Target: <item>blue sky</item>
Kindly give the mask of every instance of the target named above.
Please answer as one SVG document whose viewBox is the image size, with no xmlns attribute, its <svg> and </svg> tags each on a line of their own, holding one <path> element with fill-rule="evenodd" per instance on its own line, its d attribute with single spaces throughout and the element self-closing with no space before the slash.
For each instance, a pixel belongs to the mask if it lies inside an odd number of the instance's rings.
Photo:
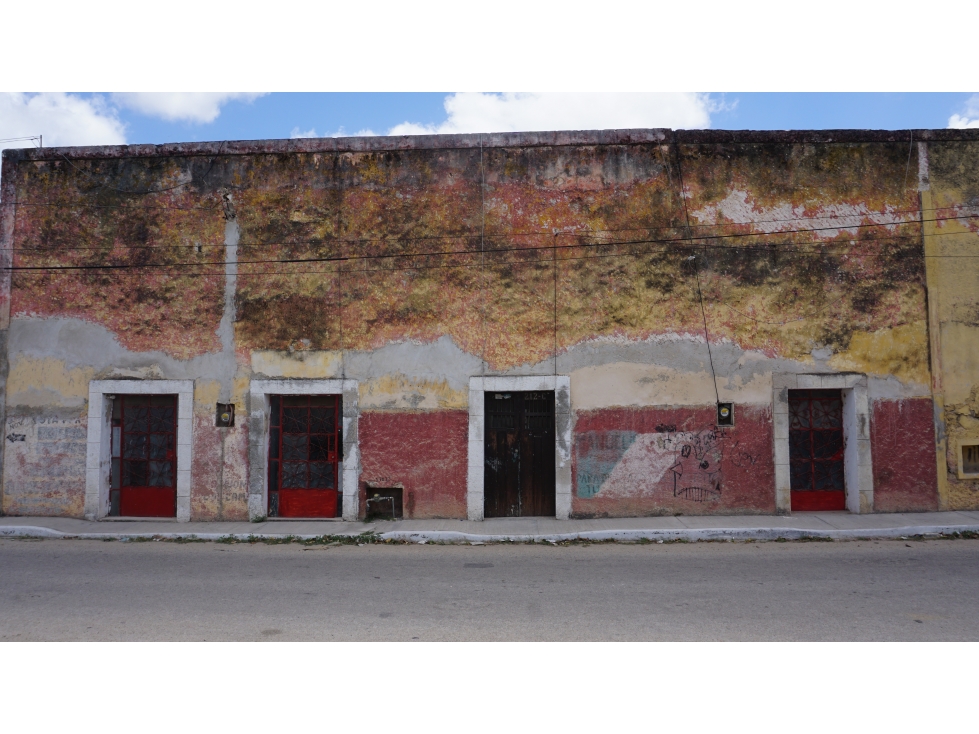
<svg viewBox="0 0 979 734">
<path fill-rule="evenodd" d="M 447 94 L 427 93 L 278 93 L 259 98 L 251 102 L 232 101 L 224 107 L 219 118 L 209 124 L 175 123 L 136 113 L 126 115 L 133 142 L 156 143 L 179 140 L 283 138 L 293 133 L 314 130 L 320 135 L 334 134 L 341 130 L 350 135 L 366 129 L 381 134 L 405 122 L 435 127 L 447 119 L 444 103 Z M 971 94 L 765 93 L 711 95 L 723 109 L 710 114 L 710 127 L 724 129 L 872 128 L 876 129 L 945 128 L 951 115 L 963 111 Z M 652 119 L 647 126 L 660 126 Z"/>
<path fill-rule="evenodd" d="M 395 134 L 638 127 L 746 129 L 874 128 L 883 129 L 979 127 L 979 95 L 968 93 L 831 93 L 619 94 L 361 93 L 185 94 L 0 94 L 0 139 L 43 134 L 45 145 L 117 144 L 369 134 Z M 32 143 L 12 141 L 0 147 L 22 147 Z"/>
</svg>

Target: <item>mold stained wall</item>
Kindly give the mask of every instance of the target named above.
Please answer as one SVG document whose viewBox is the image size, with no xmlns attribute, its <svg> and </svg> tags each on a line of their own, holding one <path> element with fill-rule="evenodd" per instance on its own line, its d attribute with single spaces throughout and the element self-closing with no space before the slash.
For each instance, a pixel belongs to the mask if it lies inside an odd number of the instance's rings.
<svg viewBox="0 0 979 734">
<path fill-rule="evenodd" d="M 643 255 L 602 267 L 613 283 L 594 278 L 593 298 L 585 300 L 595 334 L 585 349 L 602 344 L 603 357 L 571 366 L 573 403 L 577 409 L 574 512 L 579 515 L 614 515 L 627 506 L 629 513 L 775 512 L 771 423 L 772 373 L 867 373 L 874 409 L 871 436 L 882 506 L 890 510 L 933 509 L 937 506 L 934 472 L 927 470 L 911 489 L 900 482 L 902 462 L 934 454 L 929 375 L 925 281 L 914 148 L 903 142 L 786 142 L 757 135 L 748 143 L 709 134 L 682 134 L 666 171 L 673 180 L 672 230 L 642 233 L 637 238 L 681 238 L 684 243 L 642 245 Z M 713 430 L 713 410 L 689 408 L 714 404 L 711 357 L 719 399 L 736 403 L 736 427 Z M 896 439 L 886 431 L 894 414 L 915 416 Z M 558 364 L 573 362 L 581 347 L 571 347 Z M 704 343 L 704 320 L 711 340 L 711 356 Z"/>
<path fill-rule="evenodd" d="M 118 149 L 6 155 L 4 165 L 4 238 L 19 266 L 122 265 L 130 268 L 15 272 L 10 286 L 3 509 L 9 513 L 78 515 L 84 490 L 84 438 L 87 386 L 90 379 L 195 379 L 193 519 L 244 518 L 247 514 L 247 426 L 214 428 L 214 402 L 234 401 L 243 417 L 249 378 L 347 378 L 359 382 L 361 499 L 368 486 L 403 486 L 407 516 L 465 517 L 468 378 L 473 375 L 570 374 L 574 423 L 572 511 L 577 516 L 773 512 L 772 374 L 854 371 L 870 375 L 874 450 L 879 496 L 886 497 L 907 440 L 934 450 L 922 233 L 919 211 L 919 149 L 904 142 L 831 142 L 756 134 L 745 142 L 709 134 L 650 130 L 602 133 L 308 141 Z M 924 474 L 911 492 L 896 484 L 888 507 L 914 509 L 935 505 L 936 484 Z M 715 430 L 712 357 L 717 397 L 737 403 L 735 428 Z M 886 433 L 896 411 L 915 415 L 899 436 Z"/>
</svg>

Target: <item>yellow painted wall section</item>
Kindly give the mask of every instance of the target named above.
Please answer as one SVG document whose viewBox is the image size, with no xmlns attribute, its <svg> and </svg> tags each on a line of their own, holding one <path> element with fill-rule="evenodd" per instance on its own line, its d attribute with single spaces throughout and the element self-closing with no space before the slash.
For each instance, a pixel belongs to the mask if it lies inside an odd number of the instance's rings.
<svg viewBox="0 0 979 734">
<path fill-rule="evenodd" d="M 289 352 L 260 350 L 251 352 L 251 366 L 254 373 L 270 377 L 293 378 L 333 378 L 340 376 L 341 353 L 337 351 L 324 351 L 318 350 Z"/>
<path fill-rule="evenodd" d="M 217 380 L 196 380 L 194 388 L 194 406 L 195 412 L 208 413 L 214 411 L 216 404 L 220 398 L 221 383 Z"/>
<path fill-rule="evenodd" d="M 453 409 L 468 409 L 468 390 L 453 390 L 445 380 L 414 380 L 400 374 L 396 374 L 365 382 L 360 385 L 359 396 L 361 409 L 381 410 L 389 409 L 402 411 L 408 409 L 420 410 Z"/>
<path fill-rule="evenodd" d="M 613 407 L 684 405 L 710 405 L 716 401 L 714 384 L 710 372 L 682 372 L 670 367 L 650 364 L 624 363 L 614 363 L 606 365 L 587 367 L 574 371 L 570 376 L 572 401 L 577 411 Z M 721 400 L 747 404 L 768 405 L 771 401 L 772 388 L 771 373 L 756 373 L 746 384 L 739 375 L 731 381 L 719 376 L 717 388 Z"/>
<path fill-rule="evenodd" d="M 7 380 L 7 405 L 12 406 L 51 407 L 77 407 L 85 404 L 88 397 L 89 384 L 96 370 L 87 367 L 68 368 L 64 361 L 56 358 L 34 358 L 22 355 L 15 355 L 11 361 L 10 370 Z"/>
<path fill-rule="evenodd" d="M 945 142 L 928 144 L 928 182 L 922 193 L 922 213 L 924 221 L 926 266 L 928 274 L 930 321 L 934 333 L 931 340 L 932 362 L 940 373 L 934 382 L 940 425 L 937 439 L 939 483 L 943 509 L 979 509 L 979 481 L 958 479 L 959 447 L 963 438 L 979 438 L 979 256 L 979 221 L 975 218 L 979 196 L 979 151 L 973 143 Z"/>
<path fill-rule="evenodd" d="M 237 410 L 244 412 L 246 396 L 248 394 L 250 385 L 250 378 L 246 376 L 234 377 L 232 384 L 232 393 L 231 400 L 236 406 Z"/>
<path fill-rule="evenodd" d="M 852 334 L 849 347 L 846 351 L 833 356 L 829 362 L 830 366 L 841 371 L 854 371 L 883 376 L 892 375 L 903 381 L 927 385 L 930 379 L 928 361 L 928 341 L 927 326 L 924 320 L 872 332 L 856 331 Z"/>
</svg>

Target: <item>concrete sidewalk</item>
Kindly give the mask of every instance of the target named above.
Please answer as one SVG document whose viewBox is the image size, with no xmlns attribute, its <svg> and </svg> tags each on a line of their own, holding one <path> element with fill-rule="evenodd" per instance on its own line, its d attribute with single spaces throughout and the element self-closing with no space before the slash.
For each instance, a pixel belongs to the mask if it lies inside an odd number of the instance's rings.
<svg viewBox="0 0 979 734">
<path fill-rule="evenodd" d="M 371 532 L 384 539 L 418 542 L 519 542 L 576 540 L 665 541 L 739 540 L 893 538 L 908 536 L 979 532 L 979 512 L 951 512 L 854 515 L 845 512 L 801 513 L 790 516 L 743 515 L 739 516 L 697 516 L 563 520 L 548 518 L 491 519 L 480 522 L 457 520 L 408 520 L 365 523 L 322 520 L 280 520 L 260 522 L 200 522 L 178 523 L 166 520 L 104 520 L 98 522 L 69 518 L 45 517 L 0 517 L 0 537 L 29 537 L 115 539 L 146 537 L 212 540 L 231 538 L 242 540 L 284 538 L 312 539 L 327 536 L 355 536 Z"/>
</svg>

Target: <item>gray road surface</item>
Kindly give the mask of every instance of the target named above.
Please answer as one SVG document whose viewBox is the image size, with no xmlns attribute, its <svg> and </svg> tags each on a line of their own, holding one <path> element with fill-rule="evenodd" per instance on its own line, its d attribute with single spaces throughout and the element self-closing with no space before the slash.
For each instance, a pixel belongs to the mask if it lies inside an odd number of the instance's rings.
<svg viewBox="0 0 979 734">
<path fill-rule="evenodd" d="M 0 540 L 0 640 L 878 640 L 979 640 L 979 540 L 881 541 L 810 543 L 727 543 L 565 546 L 369 546 L 305 547 L 300 545 L 132 543 L 76 540 Z"/>
</svg>

